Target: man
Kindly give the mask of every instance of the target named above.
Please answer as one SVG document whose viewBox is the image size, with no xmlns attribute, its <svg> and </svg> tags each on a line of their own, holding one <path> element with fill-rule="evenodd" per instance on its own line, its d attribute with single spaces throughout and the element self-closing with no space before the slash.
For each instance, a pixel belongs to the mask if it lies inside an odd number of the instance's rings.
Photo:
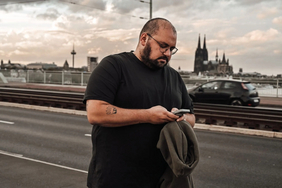
<svg viewBox="0 0 282 188">
<path fill-rule="evenodd" d="M 161 18 L 156 18 L 148 21 L 144 26 L 140 33 L 138 45 L 134 52 L 126 52 L 109 56 L 103 59 L 91 75 L 85 94 L 84 101 L 87 107 L 87 114 L 88 120 L 93 126 L 92 134 L 93 156 L 89 167 L 88 180 L 87 184 L 89 188 L 154 188 L 158 185 L 159 179 L 166 169 L 167 165 L 160 152 L 156 147 L 160 131 L 167 122 L 187 120 L 193 127 L 195 122 L 195 118 L 193 114 L 193 107 L 185 86 L 179 74 L 173 69 L 167 65 L 172 55 L 177 52 L 176 43 L 177 35 L 174 27 L 168 20 Z M 175 115 L 171 112 L 181 108 L 190 109 L 190 114 L 186 114 L 181 117 Z"/>
</svg>

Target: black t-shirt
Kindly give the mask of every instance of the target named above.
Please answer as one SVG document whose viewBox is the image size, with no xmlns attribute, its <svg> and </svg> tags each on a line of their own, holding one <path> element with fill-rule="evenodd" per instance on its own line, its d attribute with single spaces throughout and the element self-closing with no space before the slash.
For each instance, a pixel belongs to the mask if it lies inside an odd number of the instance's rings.
<svg viewBox="0 0 282 188">
<path fill-rule="evenodd" d="M 160 132 L 164 124 L 159 125 L 145 124 L 138 124 L 128 126 L 113 128 L 105 127 L 94 125 L 92 132 L 93 156 L 89 167 L 88 180 L 88 186 L 98 188 L 108 188 L 112 187 L 119 188 L 131 187 L 138 188 L 148 188 L 155 187 L 160 177 L 163 173 L 167 165 L 160 152 L 156 147 Z M 109 56 L 103 59 L 96 69 L 91 74 L 84 98 L 84 104 L 88 99 L 102 100 L 119 107 L 130 109 L 147 109 L 157 105 L 161 105 L 169 111 L 174 107 L 179 109 L 183 108 L 190 109 L 193 114 L 193 106 L 181 77 L 175 70 L 168 66 L 158 70 L 153 70 L 149 68 L 143 63 L 132 53 L 123 53 Z"/>
</svg>

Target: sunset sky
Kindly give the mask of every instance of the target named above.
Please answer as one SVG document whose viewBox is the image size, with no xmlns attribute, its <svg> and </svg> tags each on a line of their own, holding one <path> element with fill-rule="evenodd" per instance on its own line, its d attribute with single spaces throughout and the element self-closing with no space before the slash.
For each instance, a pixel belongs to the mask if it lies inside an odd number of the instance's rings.
<svg viewBox="0 0 282 188">
<path fill-rule="evenodd" d="M 149 3 L 143 3 L 137 0 L 19 0 L 0 0 L 0 61 L 25 64 L 37 62 L 51 63 L 55 62 L 58 66 L 62 66 L 66 59 L 72 65 L 71 51 L 74 43 L 77 54 L 75 58 L 75 67 L 87 66 L 87 56 L 98 57 L 99 62 L 107 55 L 136 49 L 140 30 L 149 17 Z M 233 67 L 234 73 L 238 72 L 239 68 L 243 68 L 243 72 L 257 72 L 269 75 L 282 74 L 282 0 L 175 0 L 171 1 L 153 0 L 153 17 L 163 17 L 171 21 L 178 31 L 177 47 L 179 51 L 173 56 L 170 63 L 172 67 L 176 69 L 180 66 L 182 70 L 192 71 L 194 66 L 194 60 L 199 34 L 203 45 L 204 34 L 206 36 L 206 42 L 210 60 L 214 60 L 217 47 L 220 59 L 224 53 Z M 147 19 L 138 18 L 143 17 Z"/>
</svg>

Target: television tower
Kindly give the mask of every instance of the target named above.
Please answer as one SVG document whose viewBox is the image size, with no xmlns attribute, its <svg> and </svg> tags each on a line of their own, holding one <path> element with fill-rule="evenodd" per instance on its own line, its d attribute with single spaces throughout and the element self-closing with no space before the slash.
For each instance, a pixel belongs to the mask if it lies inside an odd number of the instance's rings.
<svg viewBox="0 0 282 188">
<path fill-rule="evenodd" d="M 72 56 L 73 56 L 72 61 L 73 69 L 74 67 L 74 57 L 76 54 L 75 50 L 74 49 L 74 43 L 73 46 L 73 50 L 71 52 Z"/>
</svg>

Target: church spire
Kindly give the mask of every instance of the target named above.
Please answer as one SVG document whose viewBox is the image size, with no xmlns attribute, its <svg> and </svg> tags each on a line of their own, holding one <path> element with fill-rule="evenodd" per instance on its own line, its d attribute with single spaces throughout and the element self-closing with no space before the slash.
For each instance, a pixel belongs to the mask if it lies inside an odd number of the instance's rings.
<svg viewBox="0 0 282 188">
<path fill-rule="evenodd" d="M 203 49 L 203 59 L 204 61 L 208 61 L 208 52 L 206 46 L 206 35 L 204 35 L 204 40 L 203 47 L 202 51 Z"/>
<path fill-rule="evenodd" d="M 217 62 L 218 60 L 218 49 L 216 49 L 216 56 L 215 57 Z"/>
<path fill-rule="evenodd" d="M 225 55 L 225 51 L 223 54 L 223 56 L 222 63 L 226 63 Z"/>
<path fill-rule="evenodd" d="M 200 35 L 199 33 L 198 44 L 198 49 L 201 49 L 200 39 Z"/>
<path fill-rule="evenodd" d="M 206 49 L 206 35 L 204 35 L 204 40 L 203 49 Z"/>
</svg>

